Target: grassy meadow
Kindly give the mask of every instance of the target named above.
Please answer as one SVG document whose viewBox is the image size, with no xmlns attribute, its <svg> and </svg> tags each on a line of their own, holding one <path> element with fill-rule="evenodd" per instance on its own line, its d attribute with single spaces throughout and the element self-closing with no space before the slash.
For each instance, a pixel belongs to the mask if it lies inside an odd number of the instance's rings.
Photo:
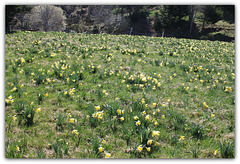
<svg viewBox="0 0 240 164">
<path fill-rule="evenodd" d="M 235 158 L 235 150 L 235 47 L 234 43 L 213 41 L 123 35 L 66 33 L 60 32 L 31 32 L 25 31 L 5 35 L 5 158 L 12 158 Z"/>
</svg>

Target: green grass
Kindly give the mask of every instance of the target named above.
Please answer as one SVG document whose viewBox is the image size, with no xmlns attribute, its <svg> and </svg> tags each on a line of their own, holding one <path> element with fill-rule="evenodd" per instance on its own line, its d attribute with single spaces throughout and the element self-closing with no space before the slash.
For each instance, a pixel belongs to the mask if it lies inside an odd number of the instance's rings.
<svg viewBox="0 0 240 164">
<path fill-rule="evenodd" d="M 235 128 L 235 84 L 235 47 L 233 43 L 170 38 L 165 38 L 138 36 L 97 34 L 71 34 L 59 32 L 19 32 L 11 34 L 7 34 L 5 44 L 5 132 L 5 158 L 143 158 L 234 158 Z"/>
</svg>

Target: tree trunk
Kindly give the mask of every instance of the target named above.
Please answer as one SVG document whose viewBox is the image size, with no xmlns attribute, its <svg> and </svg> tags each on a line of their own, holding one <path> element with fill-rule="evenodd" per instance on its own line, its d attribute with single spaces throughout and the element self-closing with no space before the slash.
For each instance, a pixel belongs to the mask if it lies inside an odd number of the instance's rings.
<svg viewBox="0 0 240 164">
<path fill-rule="evenodd" d="M 201 32 L 203 32 L 205 24 L 206 16 L 206 14 L 204 14 L 204 17 L 202 27 Z"/>
<path fill-rule="evenodd" d="M 5 12 L 5 33 L 9 33 L 10 31 L 9 19 L 6 14 Z"/>
<path fill-rule="evenodd" d="M 5 27 L 6 29 L 5 28 L 5 33 L 10 33 L 10 27 L 8 22 Z"/>
<path fill-rule="evenodd" d="M 191 5 L 188 10 L 189 16 L 190 30 L 190 35 L 192 32 L 192 27 L 195 17 L 195 6 L 193 5 Z"/>
<path fill-rule="evenodd" d="M 121 11 L 121 23 L 125 22 L 124 21 L 124 8 L 122 6 Z"/>
</svg>

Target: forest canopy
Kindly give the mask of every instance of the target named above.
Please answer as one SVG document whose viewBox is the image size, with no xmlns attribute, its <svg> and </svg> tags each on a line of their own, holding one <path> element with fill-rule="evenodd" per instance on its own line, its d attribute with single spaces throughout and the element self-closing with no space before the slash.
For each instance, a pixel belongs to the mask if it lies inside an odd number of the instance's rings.
<svg viewBox="0 0 240 164">
<path fill-rule="evenodd" d="M 175 37 L 196 38 L 210 35 L 209 32 L 218 32 L 222 34 L 221 30 L 222 26 L 220 28 L 216 23 L 220 21 L 225 31 L 228 30 L 229 35 L 233 41 L 234 35 L 235 11 L 235 5 L 41 5 L 37 6 L 25 5 L 6 5 L 6 17 L 5 28 L 6 33 L 16 30 L 39 31 L 56 31 L 75 32 L 80 33 L 84 32 L 91 33 L 127 34 L 137 35 L 162 36 L 164 31 L 165 36 Z"/>
</svg>

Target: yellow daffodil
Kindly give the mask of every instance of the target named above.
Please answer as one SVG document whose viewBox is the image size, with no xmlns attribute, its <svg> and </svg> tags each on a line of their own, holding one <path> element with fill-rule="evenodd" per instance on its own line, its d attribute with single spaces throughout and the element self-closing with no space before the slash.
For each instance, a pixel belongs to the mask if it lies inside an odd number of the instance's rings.
<svg viewBox="0 0 240 164">
<path fill-rule="evenodd" d="M 12 119 L 15 121 L 17 118 L 15 114 L 13 117 L 12 115 Z"/>
<path fill-rule="evenodd" d="M 145 77 L 143 78 L 142 79 L 143 82 L 147 82 L 147 78 Z"/>
<path fill-rule="evenodd" d="M 105 141 L 103 138 L 102 143 L 106 143 L 106 139 Z"/>
<path fill-rule="evenodd" d="M 103 152 L 104 148 L 100 146 L 99 149 L 98 147 L 99 152 Z"/>
<path fill-rule="evenodd" d="M 50 57 L 52 57 L 56 56 L 56 53 L 51 53 Z"/>
<path fill-rule="evenodd" d="M 111 156 L 111 154 L 109 153 L 105 153 L 105 157 L 108 158 L 112 157 Z"/>
<path fill-rule="evenodd" d="M 9 104 L 10 102 L 10 100 L 6 99 L 5 98 L 5 103 Z"/>
<path fill-rule="evenodd" d="M 144 111 L 143 110 L 142 115 L 145 115 L 147 113 Z"/>
<path fill-rule="evenodd" d="M 140 146 L 137 147 L 137 151 L 140 152 L 144 149 L 143 148 L 141 144 Z"/>
<path fill-rule="evenodd" d="M 24 58 L 20 58 L 21 62 L 21 63 L 25 63 L 26 62 Z"/>
<path fill-rule="evenodd" d="M 156 86 L 153 86 L 152 90 L 156 90 Z"/>
<path fill-rule="evenodd" d="M 94 117 L 97 117 L 100 121 L 103 117 L 103 113 L 104 112 L 100 111 L 93 114 L 97 115 Z"/>
<path fill-rule="evenodd" d="M 180 136 L 179 139 L 179 141 L 183 141 L 185 138 L 185 136 Z"/>
<path fill-rule="evenodd" d="M 219 150 L 217 150 L 219 149 L 215 150 L 213 154 L 216 156 L 217 155 Z"/>
<path fill-rule="evenodd" d="M 116 120 L 117 118 L 117 116 L 113 116 L 113 118 L 111 119 Z"/>
<path fill-rule="evenodd" d="M 76 135 L 80 135 L 79 134 L 78 130 L 73 130 L 72 133 Z"/>
<path fill-rule="evenodd" d="M 19 153 L 20 149 L 17 145 L 15 149 L 17 153 L 18 151 Z"/>
<path fill-rule="evenodd" d="M 232 88 L 230 87 L 226 87 L 225 92 L 232 92 Z"/>
<path fill-rule="evenodd" d="M 147 145 L 152 145 L 153 141 L 154 140 L 148 140 L 147 143 Z"/>
<path fill-rule="evenodd" d="M 69 119 L 70 123 L 74 123 L 78 121 L 77 120 L 73 118 L 71 118 Z"/>
<path fill-rule="evenodd" d="M 134 120 L 138 120 L 138 116 L 134 116 Z"/>
<path fill-rule="evenodd" d="M 138 120 L 136 123 L 136 126 L 140 126 L 141 125 L 141 121 Z"/>
<path fill-rule="evenodd" d="M 118 109 L 117 111 L 118 115 L 120 115 L 124 114 L 124 110 L 122 110 Z"/>
<path fill-rule="evenodd" d="M 41 108 L 37 108 L 36 110 L 36 114 L 37 113 L 41 111 Z"/>
<path fill-rule="evenodd" d="M 11 91 L 11 92 L 15 92 L 17 89 L 15 86 Z"/>
<path fill-rule="evenodd" d="M 151 147 L 146 147 L 147 151 L 150 152 L 151 151 Z"/>
<path fill-rule="evenodd" d="M 150 115 L 146 115 L 145 118 L 147 120 L 151 119 L 150 118 Z"/>
<path fill-rule="evenodd" d="M 206 103 L 207 102 L 203 102 L 203 106 L 206 108 L 210 108 L 209 107 Z"/>
<path fill-rule="evenodd" d="M 152 131 L 152 137 L 159 136 L 160 134 L 160 132 L 158 131 Z"/>
<path fill-rule="evenodd" d="M 92 117 L 97 117 L 97 115 L 98 114 L 94 113 L 93 112 Z"/>
<path fill-rule="evenodd" d="M 96 110 L 100 110 L 100 106 L 94 106 Z"/>
</svg>

